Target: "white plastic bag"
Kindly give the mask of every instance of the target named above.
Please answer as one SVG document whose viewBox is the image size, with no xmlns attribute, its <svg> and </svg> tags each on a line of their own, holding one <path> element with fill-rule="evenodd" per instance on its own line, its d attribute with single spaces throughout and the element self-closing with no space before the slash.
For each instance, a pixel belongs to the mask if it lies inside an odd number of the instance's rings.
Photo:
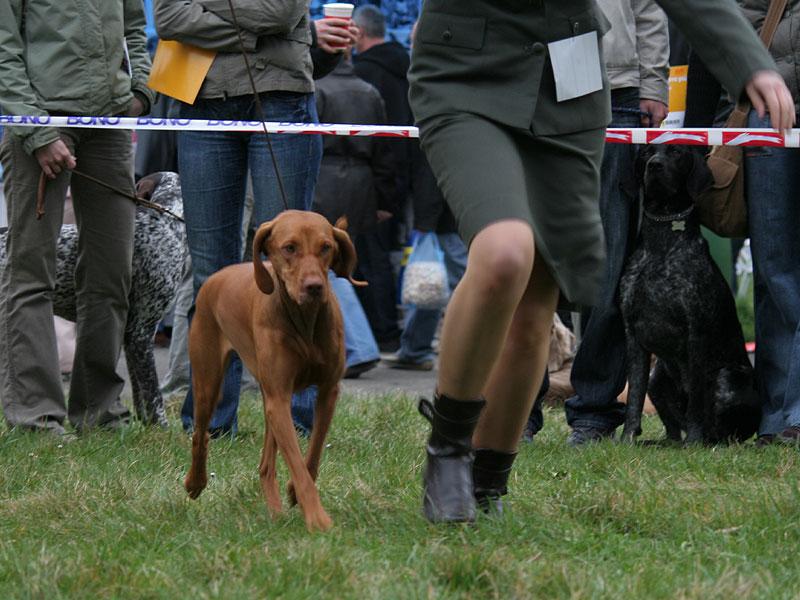
<svg viewBox="0 0 800 600">
<path fill-rule="evenodd" d="M 427 232 L 419 235 L 415 242 L 403 274 L 402 291 L 402 296 L 401 300 L 403 304 L 413 304 L 420 308 L 427 309 L 437 309 L 442 308 L 447 304 L 450 294 L 444 256 L 435 233 Z"/>
</svg>

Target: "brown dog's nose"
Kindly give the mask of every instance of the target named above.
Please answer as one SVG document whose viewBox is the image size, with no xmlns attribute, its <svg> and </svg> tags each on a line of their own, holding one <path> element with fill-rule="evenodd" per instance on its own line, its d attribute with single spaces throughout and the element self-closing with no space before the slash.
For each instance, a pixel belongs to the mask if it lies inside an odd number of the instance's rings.
<svg viewBox="0 0 800 600">
<path fill-rule="evenodd" d="M 323 290 L 323 281 L 316 279 L 311 280 L 307 280 L 305 283 L 304 288 L 307 295 L 314 298 L 318 298 L 322 296 Z"/>
</svg>

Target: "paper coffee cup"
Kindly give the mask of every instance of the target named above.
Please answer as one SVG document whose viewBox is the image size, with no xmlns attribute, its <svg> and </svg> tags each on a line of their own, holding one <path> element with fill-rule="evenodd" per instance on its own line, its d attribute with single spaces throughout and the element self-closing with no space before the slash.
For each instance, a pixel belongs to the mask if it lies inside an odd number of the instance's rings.
<svg viewBox="0 0 800 600">
<path fill-rule="evenodd" d="M 326 17 L 332 17 L 350 19 L 354 9 L 354 5 L 350 3 L 327 3 L 323 5 L 323 15 Z"/>
<path fill-rule="evenodd" d="M 323 5 L 323 12 L 324 18 L 337 18 L 350 19 L 354 9 L 354 5 L 350 3 L 327 3 Z M 330 45 L 336 48 L 345 48 L 347 44 L 332 44 Z"/>
</svg>

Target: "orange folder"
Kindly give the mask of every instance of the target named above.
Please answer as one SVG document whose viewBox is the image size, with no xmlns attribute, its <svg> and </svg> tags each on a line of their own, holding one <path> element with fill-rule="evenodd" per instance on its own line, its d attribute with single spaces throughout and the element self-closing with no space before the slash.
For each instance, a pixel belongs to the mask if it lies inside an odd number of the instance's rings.
<svg viewBox="0 0 800 600">
<path fill-rule="evenodd" d="M 190 104 L 194 102 L 216 54 L 215 50 L 209 50 L 169 40 L 159 40 L 153 62 L 148 82 L 150 88 L 156 91 Z"/>
</svg>

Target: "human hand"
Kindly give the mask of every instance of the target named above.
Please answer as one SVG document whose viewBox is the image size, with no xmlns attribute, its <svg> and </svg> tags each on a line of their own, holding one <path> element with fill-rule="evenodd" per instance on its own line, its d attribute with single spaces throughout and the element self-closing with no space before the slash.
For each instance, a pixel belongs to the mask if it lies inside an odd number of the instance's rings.
<svg viewBox="0 0 800 600">
<path fill-rule="evenodd" d="M 65 169 L 74 169 L 76 165 L 76 160 L 63 140 L 59 139 L 35 150 L 34 155 L 46 177 L 49 179 L 54 179 Z"/>
<path fill-rule="evenodd" d="M 135 94 L 134 97 L 129 108 L 126 113 L 126 116 L 137 117 L 143 114 L 144 110 L 144 104 Z"/>
<path fill-rule="evenodd" d="M 359 31 L 351 19 L 339 18 L 332 17 L 316 20 L 314 23 L 317 35 L 317 45 L 324 51 L 328 53 L 338 53 L 342 52 L 347 48 L 355 45 Z"/>
<path fill-rule="evenodd" d="M 776 71 L 763 70 L 756 72 L 746 85 L 745 90 L 751 102 L 753 107 L 762 119 L 768 111 L 770 117 L 770 121 L 773 128 L 780 131 L 789 130 L 795 123 L 795 105 L 792 96 L 783 79 Z"/>
<path fill-rule="evenodd" d="M 377 219 L 378 223 L 381 223 L 386 221 L 390 219 L 393 215 L 393 214 L 387 211 L 383 210 L 378 210 L 377 213 Z"/>
<path fill-rule="evenodd" d="M 640 110 L 643 114 L 641 116 L 641 125 L 644 127 L 650 127 L 655 128 L 659 127 L 668 114 L 668 109 L 667 105 L 660 101 L 645 99 L 640 99 Z"/>
</svg>

